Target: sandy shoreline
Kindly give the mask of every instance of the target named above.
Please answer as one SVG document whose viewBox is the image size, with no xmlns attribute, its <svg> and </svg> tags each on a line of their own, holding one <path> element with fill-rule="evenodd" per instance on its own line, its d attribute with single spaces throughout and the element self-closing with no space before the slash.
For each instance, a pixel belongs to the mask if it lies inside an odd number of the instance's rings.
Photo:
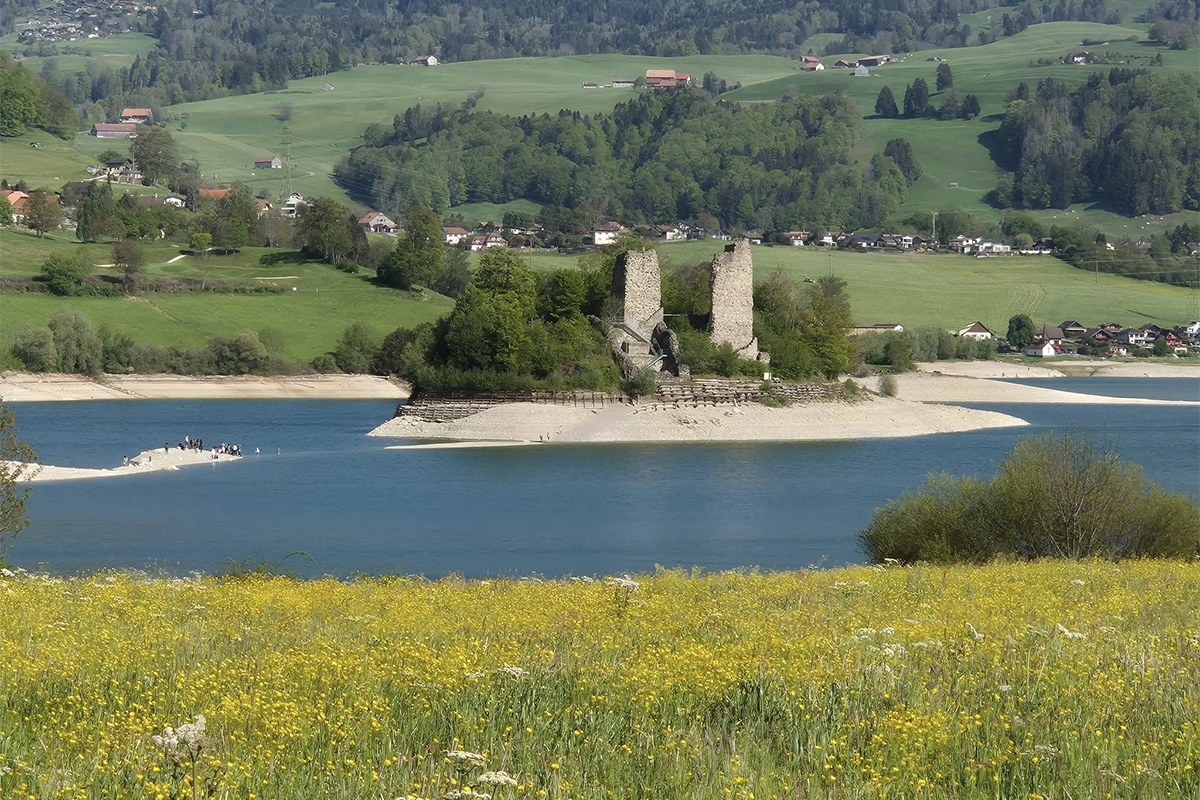
<svg viewBox="0 0 1200 800">
<path fill-rule="evenodd" d="M 177 471 L 180 467 L 207 464 L 214 466 L 233 461 L 239 461 L 242 457 L 223 455 L 214 460 L 209 450 L 197 451 L 173 448 L 165 452 L 161 449 L 142 451 L 126 465 L 106 469 L 65 467 L 44 464 L 22 465 L 16 462 L 3 462 L 6 467 L 22 466 L 19 481 L 32 483 L 129 476 L 164 471 Z"/>
<path fill-rule="evenodd" d="M 255 376 L 105 375 L 94 378 L 78 375 L 8 372 L 0 374 L 0 399 L 7 403 L 24 402 L 157 399 L 404 399 L 411 393 L 406 385 L 377 376 L 355 375 Z"/>
<path fill-rule="evenodd" d="M 1027 363 L 1014 363 L 1005 361 L 923 362 L 916 365 L 918 372 L 972 378 L 1044 378 L 1077 377 L 1123 378 L 1134 377 L 1165 378 L 1200 378 L 1200 363 L 1171 363 L 1136 361 L 1118 361 L 1075 359 L 1068 361 L 1051 361 L 1043 364 Z"/>
<path fill-rule="evenodd" d="M 625 405 L 594 409 L 524 403 L 503 404 L 450 423 L 425 423 L 402 417 L 392 419 L 370 432 L 371 436 L 407 439 L 436 439 L 479 442 L 518 441 L 573 443 L 596 442 L 775 441 L 819 441 L 905 437 L 1028 425 L 1024 420 L 1005 414 L 957 407 L 906 402 L 885 397 L 857 403 L 816 403 L 776 409 L 755 404 L 678 409 L 652 405 Z"/>
<path fill-rule="evenodd" d="M 1194 401 L 1150 399 L 1146 398 L 1106 396 L 1064 391 L 1045 387 L 1016 384 L 982 377 L 965 377 L 956 375 L 920 372 L 895 375 L 899 399 L 922 403 L 1043 403 L 1073 405 L 1143 405 L 1200 406 L 1200 396 Z M 1023 375 L 1019 377 L 1042 377 L 1046 376 Z M 878 379 L 871 386 L 878 389 Z"/>
</svg>

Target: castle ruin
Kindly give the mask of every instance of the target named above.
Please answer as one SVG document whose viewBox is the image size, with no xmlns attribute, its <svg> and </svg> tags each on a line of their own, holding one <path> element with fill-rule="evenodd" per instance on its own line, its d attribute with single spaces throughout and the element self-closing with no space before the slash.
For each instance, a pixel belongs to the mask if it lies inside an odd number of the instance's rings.
<svg viewBox="0 0 1200 800">
<path fill-rule="evenodd" d="M 757 340 L 753 332 L 753 266 L 749 242 L 744 238 L 725 247 L 724 252 L 718 254 L 712 259 L 710 336 L 714 345 L 729 344 L 742 359 L 761 359 Z"/>
</svg>

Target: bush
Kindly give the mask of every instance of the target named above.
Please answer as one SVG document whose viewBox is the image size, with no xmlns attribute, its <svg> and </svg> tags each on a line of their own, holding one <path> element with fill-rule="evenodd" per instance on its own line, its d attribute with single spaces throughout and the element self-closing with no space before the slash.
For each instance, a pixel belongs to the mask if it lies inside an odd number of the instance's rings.
<svg viewBox="0 0 1200 800">
<path fill-rule="evenodd" d="M 57 369 L 58 355 L 54 343 L 53 334 L 49 328 L 28 326 L 17 333 L 12 349 L 15 356 L 24 364 L 24 368 L 32 372 L 49 372 Z"/>
<path fill-rule="evenodd" d="M 622 382 L 621 390 L 628 396 L 635 398 L 655 395 L 657 388 L 657 384 L 654 372 L 648 369 L 642 369 L 633 376 Z"/>
<path fill-rule="evenodd" d="M 41 266 L 41 275 L 51 293 L 62 296 L 69 296 L 77 293 L 84 277 L 87 272 L 87 266 L 80 257 L 54 254 Z"/>
<path fill-rule="evenodd" d="M 898 393 L 898 386 L 895 376 L 890 374 L 884 374 L 880 381 L 880 394 L 887 397 L 895 397 Z"/>
<path fill-rule="evenodd" d="M 328 353 L 324 353 L 317 356 L 312 360 L 311 365 L 317 372 L 326 374 L 339 372 L 337 363 L 333 356 Z"/>
<path fill-rule="evenodd" d="M 87 317 L 74 309 L 60 309 L 50 319 L 48 325 L 53 334 L 55 348 L 58 355 L 58 370 L 65 373 L 95 374 L 101 371 L 103 351 L 102 343 L 93 330 Z"/>
<path fill-rule="evenodd" d="M 1091 437 L 1052 433 L 1020 443 L 1002 462 L 991 482 L 940 475 L 930 476 L 919 490 L 882 508 L 858 537 L 861 547 L 873 561 L 981 562 L 1001 556 L 1031 559 L 1046 557 L 1085 558 L 1169 557 L 1190 558 L 1200 554 L 1200 510 L 1192 499 L 1164 490 L 1147 481 L 1139 467 L 1124 463 L 1112 450 L 1098 449 Z"/>
<path fill-rule="evenodd" d="M 363 323 L 357 322 L 347 326 L 332 355 L 339 369 L 344 372 L 354 374 L 361 374 L 369 372 L 379 350 L 378 339 L 372 330 Z"/>
</svg>

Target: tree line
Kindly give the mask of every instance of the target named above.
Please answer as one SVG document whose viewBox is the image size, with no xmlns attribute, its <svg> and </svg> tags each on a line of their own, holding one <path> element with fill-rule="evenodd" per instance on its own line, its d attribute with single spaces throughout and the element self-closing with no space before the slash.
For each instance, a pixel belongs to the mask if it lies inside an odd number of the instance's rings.
<svg viewBox="0 0 1200 800">
<path fill-rule="evenodd" d="M 995 159 L 1008 170 L 989 199 L 1002 208 L 1067 208 L 1074 202 L 1100 201 L 1123 214 L 1167 213 L 1200 208 L 1200 101 L 1194 76 L 1147 73 L 1139 70 L 1113 69 L 1107 75 L 1095 74 L 1078 88 L 1052 78 L 1041 79 L 1032 98 L 1014 100 L 1006 110 L 993 151 Z"/>
<path fill-rule="evenodd" d="M 391 132 L 376 124 L 365 133 L 366 144 L 353 150 L 335 169 L 335 179 L 375 207 L 393 210 L 412 203 L 443 211 L 466 202 L 507 202 L 521 197 L 549 206 L 591 210 L 594 217 L 653 223 L 708 218 L 726 226 L 786 229 L 792 226 L 857 228 L 873 225 L 896 209 L 906 193 L 906 179 L 893 159 L 879 154 L 863 167 L 852 164 L 851 151 L 859 139 L 862 118 L 851 100 L 842 94 L 788 98 L 772 104 L 741 105 L 719 101 L 693 90 L 644 93 L 604 114 L 588 115 L 572 112 L 515 117 L 463 109 L 414 107 L 394 118 Z"/>
</svg>

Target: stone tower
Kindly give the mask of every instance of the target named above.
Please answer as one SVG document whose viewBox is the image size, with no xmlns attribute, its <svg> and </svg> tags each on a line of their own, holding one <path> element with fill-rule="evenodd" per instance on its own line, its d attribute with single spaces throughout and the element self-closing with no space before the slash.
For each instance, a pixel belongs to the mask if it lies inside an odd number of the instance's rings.
<svg viewBox="0 0 1200 800">
<path fill-rule="evenodd" d="M 661 293 L 661 275 L 656 252 L 652 250 L 625 251 L 619 256 L 613 275 L 612 294 L 623 301 L 623 311 L 620 322 L 644 339 L 649 340 L 656 326 L 663 321 Z"/>
<path fill-rule="evenodd" d="M 743 238 L 733 244 L 727 245 L 724 252 L 716 255 L 712 262 L 712 307 L 710 327 L 710 336 L 714 344 L 729 343 L 741 358 L 759 359 L 758 343 L 753 333 L 753 267 L 749 241 Z"/>
</svg>

